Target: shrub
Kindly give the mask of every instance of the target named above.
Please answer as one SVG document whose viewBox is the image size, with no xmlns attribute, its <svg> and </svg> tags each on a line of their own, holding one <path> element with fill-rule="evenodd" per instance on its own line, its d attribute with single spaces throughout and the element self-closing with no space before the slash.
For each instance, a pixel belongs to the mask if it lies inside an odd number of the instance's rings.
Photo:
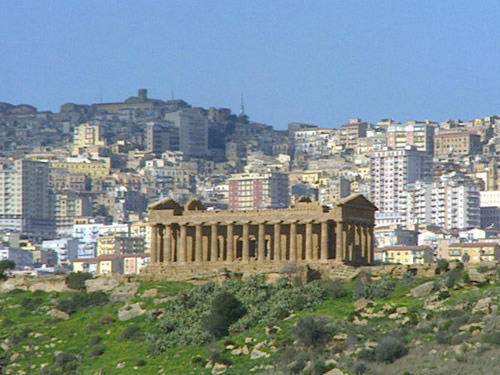
<svg viewBox="0 0 500 375">
<path fill-rule="evenodd" d="M 31 311 L 36 309 L 41 303 L 42 301 L 40 297 L 31 298 L 27 297 L 26 297 L 22 299 L 21 303 L 21 307 L 25 310 Z"/>
<path fill-rule="evenodd" d="M 92 278 L 92 274 L 91 274 L 87 272 L 71 272 L 68 276 L 66 281 L 68 288 L 72 289 L 81 290 L 85 289 L 85 280 L 90 279 Z"/>
<path fill-rule="evenodd" d="M 96 345 L 94 346 L 93 346 L 89 354 L 92 357 L 98 357 L 102 355 L 104 353 L 105 349 L 103 345 Z"/>
<path fill-rule="evenodd" d="M 377 346 L 375 350 L 375 356 L 376 360 L 380 362 L 391 363 L 397 359 L 407 354 L 408 350 L 406 346 L 402 341 L 395 337 L 391 336 L 386 336 L 381 339 Z"/>
<path fill-rule="evenodd" d="M 56 308 L 60 310 L 64 311 L 69 314 L 73 313 L 79 309 L 87 307 L 106 304 L 109 300 L 108 296 L 102 291 L 96 291 L 98 292 L 88 293 L 85 292 L 73 294 L 72 298 L 66 298 L 60 299 L 57 303 Z"/>
<path fill-rule="evenodd" d="M 77 358 L 74 354 L 66 352 L 61 352 L 56 355 L 56 356 L 54 360 L 54 365 L 59 368 L 64 372 L 69 372 L 78 368 L 78 365 Z"/>
<path fill-rule="evenodd" d="M 195 356 L 191 359 L 191 363 L 196 366 L 203 367 L 205 367 L 207 360 L 202 357 L 198 355 L 196 356 Z"/>
<path fill-rule="evenodd" d="M 46 367 L 45 367 L 40 371 L 40 375 L 57 375 L 57 372 L 53 369 Z"/>
<path fill-rule="evenodd" d="M 498 330 L 496 330 L 485 334 L 482 336 L 482 340 L 484 343 L 491 344 L 498 346 L 500 346 L 500 331 Z"/>
<path fill-rule="evenodd" d="M 480 273 L 485 273 L 489 271 L 491 269 L 487 266 L 483 265 L 477 267 L 477 271 Z"/>
<path fill-rule="evenodd" d="M 102 340 L 100 336 L 91 336 L 89 340 L 89 344 L 92 346 L 99 344 L 101 341 Z"/>
<path fill-rule="evenodd" d="M 450 297 L 450 292 L 447 290 L 443 290 L 438 293 L 438 300 L 442 300 L 446 299 Z"/>
<path fill-rule="evenodd" d="M 323 286 L 326 292 L 327 296 L 335 298 L 340 298 L 348 296 L 348 292 L 345 287 L 344 283 L 338 280 L 326 280 L 328 281 L 324 282 Z"/>
<path fill-rule="evenodd" d="M 120 339 L 124 340 L 128 340 L 141 341 L 144 339 L 144 334 L 141 330 L 137 325 L 130 325 L 122 331 L 120 335 Z"/>
<path fill-rule="evenodd" d="M 99 324 L 102 326 L 104 326 L 112 324 L 116 321 L 115 320 L 112 316 L 108 314 L 104 314 L 99 321 Z"/>
<path fill-rule="evenodd" d="M 437 264 L 436 270 L 436 274 L 441 274 L 439 273 L 447 272 L 449 269 L 449 264 L 448 260 L 444 259 L 438 259 Z"/>
<path fill-rule="evenodd" d="M 360 278 L 356 279 L 354 286 L 353 294 L 353 298 L 356 299 L 364 298 L 369 299 L 381 299 L 390 297 L 395 287 L 394 281 L 388 278 L 383 278 L 372 282 L 369 276 L 365 278 Z"/>
<path fill-rule="evenodd" d="M 356 375 L 363 375 L 367 374 L 367 366 L 365 362 L 361 361 L 355 361 L 351 367 L 351 371 Z"/>
<path fill-rule="evenodd" d="M 463 277 L 463 271 L 459 267 L 455 267 L 451 272 L 450 271 L 447 278 L 446 285 L 449 288 L 453 288 L 459 280 L 460 281 Z"/>
<path fill-rule="evenodd" d="M 240 301 L 232 294 L 228 292 L 222 292 L 216 296 L 212 302 L 210 315 L 205 316 L 202 322 L 204 328 L 211 334 L 216 337 L 222 337 L 228 334 L 229 326 L 245 315 L 246 309 Z"/>
<path fill-rule="evenodd" d="M 307 315 L 298 320 L 292 331 L 293 337 L 302 345 L 308 347 L 317 347 L 326 344 L 333 334 L 333 330 L 329 323 L 329 319 L 323 316 L 317 316 Z"/>
<path fill-rule="evenodd" d="M 7 278 L 7 276 L 5 273 L 6 270 L 10 269 L 14 269 L 16 265 L 13 261 L 7 259 L 5 260 L 1 260 L 0 263 L 0 280 L 3 280 Z"/>
<path fill-rule="evenodd" d="M 142 367 L 146 365 L 146 361 L 144 359 L 140 359 L 142 360 L 137 361 L 136 366 L 138 367 Z"/>
<path fill-rule="evenodd" d="M 364 348 L 360 351 L 357 356 L 358 360 L 371 362 L 375 361 L 375 353 L 373 350 Z"/>
<path fill-rule="evenodd" d="M 323 359 L 324 358 L 316 358 L 316 359 L 312 361 L 311 368 L 311 375 L 321 375 L 325 373 L 328 369 L 328 367 Z"/>
</svg>

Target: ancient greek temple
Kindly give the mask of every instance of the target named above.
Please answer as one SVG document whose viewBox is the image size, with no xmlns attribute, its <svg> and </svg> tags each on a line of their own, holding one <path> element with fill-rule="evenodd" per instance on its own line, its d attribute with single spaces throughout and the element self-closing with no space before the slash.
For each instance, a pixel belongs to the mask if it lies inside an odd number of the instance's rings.
<svg viewBox="0 0 500 375">
<path fill-rule="evenodd" d="M 259 264 L 277 262 L 341 262 L 354 265 L 365 265 L 373 262 L 374 238 L 373 234 L 375 206 L 360 194 L 355 194 L 336 202 L 334 207 L 323 206 L 308 199 L 300 199 L 293 208 L 238 211 L 216 210 L 207 210 L 199 200 L 190 200 L 184 207 L 171 199 L 164 199 L 149 206 L 149 222 L 151 226 L 151 264 L 170 266 L 193 264 Z"/>
</svg>

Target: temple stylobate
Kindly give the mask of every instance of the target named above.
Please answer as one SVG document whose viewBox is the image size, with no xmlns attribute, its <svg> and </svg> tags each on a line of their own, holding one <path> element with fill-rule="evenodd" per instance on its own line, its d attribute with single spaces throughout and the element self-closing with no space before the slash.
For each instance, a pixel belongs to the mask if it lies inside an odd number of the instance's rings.
<svg viewBox="0 0 500 375">
<path fill-rule="evenodd" d="M 278 262 L 342 262 L 354 265 L 369 265 L 373 260 L 374 239 L 373 234 L 375 206 L 360 194 L 355 194 L 337 201 L 334 207 L 323 206 L 317 202 L 312 202 L 308 199 L 300 199 L 293 208 L 239 211 L 207 210 L 199 200 L 190 200 L 184 207 L 171 199 L 164 199 L 149 206 L 149 220 L 151 227 L 151 263 L 155 265 L 218 264 L 260 264 Z"/>
</svg>

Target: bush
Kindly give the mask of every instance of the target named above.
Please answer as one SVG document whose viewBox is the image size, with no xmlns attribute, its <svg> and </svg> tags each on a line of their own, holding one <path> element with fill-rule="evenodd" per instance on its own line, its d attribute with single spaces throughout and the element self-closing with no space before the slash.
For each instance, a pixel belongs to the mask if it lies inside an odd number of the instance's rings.
<svg viewBox="0 0 500 375">
<path fill-rule="evenodd" d="M 73 313 L 79 309 L 87 307 L 106 304 L 109 300 L 108 296 L 102 291 L 96 291 L 98 292 L 88 293 L 85 292 L 73 294 L 72 298 L 66 298 L 60 299 L 57 303 L 56 308 L 65 312 L 69 314 Z"/>
<path fill-rule="evenodd" d="M 463 277 L 463 271 L 459 267 L 455 267 L 451 272 L 450 271 L 447 278 L 446 285 L 449 288 L 453 288 L 459 280 L 460 281 Z"/>
<path fill-rule="evenodd" d="M 100 356 L 104 353 L 105 349 L 103 345 L 96 345 L 94 346 L 93 346 L 89 354 L 90 356 L 95 358 Z"/>
<path fill-rule="evenodd" d="M 324 282 L 323 286 L 326 292 L 327 296 L 335 298 L 340 298 L 348 296 L 348 292 L 345 287 L 344 283 L 338 280 L 326 280 L 328 281 Z"/>
<path fill-rule="evenodd" d="M 364 348 L 360 351 L 357 356 L 358 360 L 371 362 L 375 361 L 375 353 L 373 350 Z"/>
<path fill-rule="evenodd" d="M 42 301 L 40 297 L 31 298 L 27 297 L 26 297 L 22 299 L 21 303 L 21 307 L 25 310 L 32 311 L 36 309 L 41 303 Z"/>
<path fill-rule="evenodd" d="M 61 352 L 56 355 L 56 356 L 54 360 L 54 365 L 62 370 L 64 373 L 72 371 L 77 369 L 78 367 L 78 363 L 77 358 L 74 354 L 66 352 Z"/>
<path fill-rule="evenodd" d="M 112 324 L 116 321 L 115 320 L 112 316 L 108 314 L 104 314 L 99 321 L 99 324 L 102 326 L 104 326 Z"/>
<path fill-rule="evenodd" d="M 436 270 L 436 274 L 440 274 L 449 270 L 449 264 L 448 260 L 444 259 L 438 259 L 437 264 Z"/>
<path fill-rule="evenodd" d="M 81 290 L 85 289 L 85 280 L 90 279 L 92 278 L 92 274 L 91 274 L 87 272 L 71 272 L 68 276 L 66 281 L 68 288 L 72 289 Z"/>
<path fill-rule="evenodd" d="M 443 290 L 438 293 L 438 300 L 442 300 L 446 299 L 450 297 L 450 292 L 447 290 Z"/>
<path fill-rule="evenodd" d="M 374 281 L 368 276 L 361 278 L 356 279 L 354 286 L 353 294 L 353 298 L 356 299 L 364 298 L 369 299 L 378 299 L 389 298 L 393 291 L 394 291 L 395 285 L 394 281 L 388 278 L 384 278 Z"/>
<path fill-rule="evenodd" d="M 16 265 L 15 262 L 12 261 L 7 259 L 8 260 L 1 260 L 0 263 L 0 280 L 3 280 L 7 278 L 7 276 L 5 273 L 6 270 L 10 269 L 14 269 Z"/>
<path fill-rule="evenodd" d="M 91 336 L 89 340 L 89 344 L 92 346 L 99 344 L 101 341 L 102 340 L 100 336 Z"/>
<path fill-rule="evenodd" d="M 144 339 L 144 334 L 138 326 L 134 325 L 130 325 L 122 331 L 120 335 L 120 339 L 122 340 L 126 340 L 141 341 Z"/>
<path fill-rule="evenodd" d="M 306 315 L 297 321 L 297 322 L 293 329 L 292 334 L 294 338 L 302 345 L 308 347 L 316 347 L 321 346 L 327 343 L 333 334 L 333 330 L 329 323 L 329 319 L 323 316 L 318 316 Z"/>
<path fill-rule="evenodd" d="M 361 361 L 355 361 L 351 367 L 351 371 L 356 375 L 363 375 L 367 374 L 367 366 L 365 362 Z"/>
<path fill-rule="evenodd" d="M 210 314 L 203 319 L 202 323 L 204 328 L 211 334 L 216 337 L 222 337 L 228 334 L 229 326 L 246 314 L 246 309 L 240 301 L 229 292 L 222 292 L 216 296 L 212 302 Z"/>
<path fill-rule="evenodd" d="M 406 346 L 402 341 L 395 337 L 391 336 L 386 336 L 381 339 L 377 346 L 375 350 L 375 356 L 376 360 L 380 362 L 391 363 L 407 354 L 408 350 Z"/>
<path fill-rule="evenodd" d="M 487 333 L 482 336 L 482 340 L 484 343 L 491 344 L 498 346 L 500 346 L 500 332 L 499 330 L 495 330 L 495 331 Z"/>
<path fill-rule="evenodd" d="M 140 359 L 142 360 L 137 361 L 136 366 L 138 367 L 142 367 L 146 365 L 146 361 L 144 359 Z"/>
<path fill-rule="evenodd" d="M 328 369 L 328 367 L 323 359 L 324 358 L 316 358 L 316 359 L 312 361 L 311 368 L 311 375 L 323 375 Z"/>
</svg>

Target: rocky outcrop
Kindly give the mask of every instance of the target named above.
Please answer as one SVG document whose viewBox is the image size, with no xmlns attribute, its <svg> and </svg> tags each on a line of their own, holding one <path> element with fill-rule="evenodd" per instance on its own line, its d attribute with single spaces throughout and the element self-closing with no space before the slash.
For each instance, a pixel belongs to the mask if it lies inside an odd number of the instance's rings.
<svg viewBox="0 0 500 375">
<path fill-rule="evenodd" d="M 422 297 L 429 293 L 433 290 L 434 286 L 434 282 L 432 281 L 428 281 L 414 288 L 410 291 L 410 294 L 415 297 Z"/>
<path fill-rule="evenodd" d="M 46 292 L 50 292 L 54 291 L 59 292 L 69 291 L 70 289 L 67 288 L 65 276 L 45 276 L 41 277 L 21 276 L 14 276 L 0 283 L 0 293 L 7 293 L 15 289 L 30 290 L 30 291 L 41 290 Z"/>
<path fill-rule="evenodd" d="M 126 321 L 134 318 L 138 316 L 142 315 L 147 311 L 141 307 L 140 303 L 136 303 L 134 304 L 126 305 L 121 308 L 118 312 L 118 319 L 121 321 Z"/>
</svg>

